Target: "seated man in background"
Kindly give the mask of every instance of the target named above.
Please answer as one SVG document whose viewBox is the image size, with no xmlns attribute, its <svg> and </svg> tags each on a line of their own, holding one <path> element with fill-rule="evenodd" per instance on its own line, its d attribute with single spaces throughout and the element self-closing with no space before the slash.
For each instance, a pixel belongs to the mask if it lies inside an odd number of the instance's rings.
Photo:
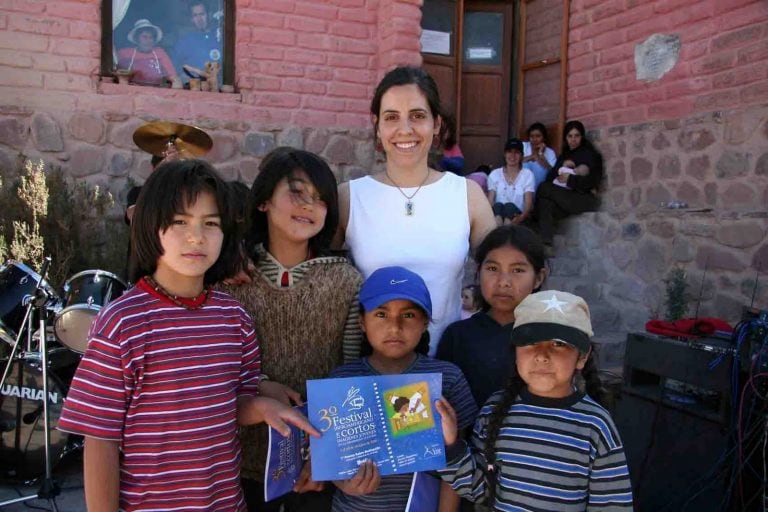
<svg viewBox="0 0 768 512">
<path fill-rule="evenodd" d="M 184 84 L 188 83 L 190 77 L 200 78 L 207 62 L 217 62 L 222 65 L 222 43 L 221 31 L 214 27 L 210 20 L 206 3 L 200 0 L 193 0 L 189 5 L 189 12 L 191 17 L 192 29 L 179 37 L 175 47 L 174 61 L 177 67 L 185 71 L 181 75 Z M 222 77 L 221 70 L 224 66 L 220 66 L 218 83 L 222 83 Z"/>
</svg>

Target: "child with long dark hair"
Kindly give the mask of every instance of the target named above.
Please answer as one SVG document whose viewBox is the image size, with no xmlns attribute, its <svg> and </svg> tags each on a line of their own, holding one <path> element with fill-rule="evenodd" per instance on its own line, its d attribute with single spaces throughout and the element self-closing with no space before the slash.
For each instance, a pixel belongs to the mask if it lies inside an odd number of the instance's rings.
<svg viewBox="0 0 768 512">
<path fill-rule="evenodd" d="M 522 300 L 541 286 L 546 276 L 544 250 L 542 242 L 534 232 L 523 226 L 508 225 L 497 228 L 487 235 L 475 252 L 482 303 L 481 311 L 464 320 L 453 323 L 445 331 L 438 346 L 436 358 L 455 363 L 464 372 L 477 404 L 483 404 L 491 394 L 502 387 L 510 366 L 514 360 L 514 354 L 509 347 L 509 338 L 515 319 L 515 309 Z"/>
<path fill-rule="evenodd" d="M 360 288 L 361 315 L 360 322 L 364 332 L 363 358 L 340 367 L 332 372 L 331 377 L 346 377 L 411 373 L 442 373 L 443 385 L 442 394 L 456 412 L 454 419 L 459 430 L 472 424 L 477 408 L 461 371 L 453 364 L 427 357 L 429 346 L 429 334 L 427 328 L 433 312 L 431 298 L 426 285 L 420 275 L 401 267 L 386 267 L 374 271 Z M 381 477 L 374 463 L 367 461 L 353 478 L 334 482 L 338 488 L 333 503 L 333 512 L 404 511 L 408 500 L 413 474 L 390 475 Z M 458 498 L 446 483 L 442 485 L 440 496 L 442 510 L 448 510 L 448 504 L 458 506 Z"/>
<path fill-rule="evenodd" d="M 345 258 L 331 255 L 329 246 L 338 224 L 337 187 L 334 175 L 325 161 L 314 153 L 282 146 L 266 156 L 250 191 L 244 252 L 255 266 L 250 284 L 223 288 L 241 301 L 252 316 L 262 349 L 262 370 L 270 379 L 262 384 L 263 393 L 286 403 L 303 401 L 306 380 L 326 377 L 333 368 L 359 357 L 361 340 L 357 294 L 362 278 Z M 242 481 L 249 510 L 267 511 L 283 509 L 287 512 L 303 511 L 320 512 L 330 509 L 333 488 L 310 480 L 308 465 L 293 493 L 264 504 L 264 475 L 268 436 L 266 426 L 240 429 L 243 448 Z"/>
<path fill-rule="evenodd" d="M 560 512 L 578 512 L 598 510 L 631 511 L 633 502 L 629 476 L 622 442 L 609 413 L 597 402 L 602 396 L 590 340 L 593 335 L 588 306 L 581 298 L 565 292 L 550 290 L 529 295 L 515 310 L 515 325 L 511 337 L 517 358 L 505 388 L 491 397 L 482 409 L 475 423 L 469 447 L 457 434 L 455 414 L 445 400 L 438 400 L 436 405 L 442 416 L 448 466 L 439 473 L 462 496 L 474 501 L 485 501 L 495 510 L 556 510 Z M 585 382 L 586 393 L 577 389 L 575 375 L 580 372 Z"/>
<path fill-rule="evenodd" d="M 228 186 L 211 166 L 200 159 L 167 162 L 152 173 L 139 195 L 131 225 L 132 245 L 131 263 L 133 288 L 101 310 L 90 330 L 88 347 L 71 385 L 58 429 L 85 436 L 84 473 L 86 503 L 89 510 L 246 510 L 239 484 L 240 449 L 237 437 L 237 426 L 265 421 L 287 435 L 286 420 L 318 434 L 299 413 L 271 398 L 259 397 L 260 356 L 252 321 L 239 302 L 209 286 L 232 273 L 238 252 Z"/>
</svg>

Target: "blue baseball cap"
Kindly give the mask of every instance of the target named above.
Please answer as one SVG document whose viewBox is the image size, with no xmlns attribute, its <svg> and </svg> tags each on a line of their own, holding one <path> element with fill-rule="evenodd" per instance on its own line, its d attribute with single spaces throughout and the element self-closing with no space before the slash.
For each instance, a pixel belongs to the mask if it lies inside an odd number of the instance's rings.
<svg viewBox="0 0 768 512">
<path fill-rule="evenodd" d="M 365 311 L 370 311 L 390 301 L 402 299 L 409 300 L 423 309 L 430 319 L 432 315 L 432 304 L 428 288 L 422 278 L 417 274 L 405 268 L 397 266 L 380 268 L 372 273 L 362 284 L 359 294 L 359 299 Z"/>
</svg>

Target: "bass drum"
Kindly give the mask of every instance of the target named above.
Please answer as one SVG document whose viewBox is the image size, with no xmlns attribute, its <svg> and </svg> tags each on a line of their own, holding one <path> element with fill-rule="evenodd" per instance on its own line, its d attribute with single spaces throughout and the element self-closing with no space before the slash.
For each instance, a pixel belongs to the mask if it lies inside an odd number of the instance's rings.
<svg viewBox="0 0 768 512">
<path fill-rule="evenodd" d="M 40 362 L 23 360 L 13 362 L 7 380 L 0 390 L 0 475 L 19 480 L 28 480 L 45 475 L 45 438 L 43 404 L 43 376 Z M 48 377 L 50 451 L 52 466 L 59 462 L 67 447 L 68 434 L 56 430 L 64 403 L 65 387 L 56 375 L 49 368 Z M 0 361 L 4 370 L 8 361 Z"/>
</svg>

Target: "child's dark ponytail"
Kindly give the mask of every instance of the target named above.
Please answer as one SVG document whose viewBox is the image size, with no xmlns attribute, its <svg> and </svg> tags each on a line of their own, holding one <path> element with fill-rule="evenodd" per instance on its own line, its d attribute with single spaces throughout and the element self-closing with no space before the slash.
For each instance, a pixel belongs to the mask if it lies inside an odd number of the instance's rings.
<svg viewBox="0 0 768 512">
<path fill-rule="evenodd" d="M 606 392 L 598 376 L 598 370 L 596 362 L 597 354 L 595 344 L 592 344 L 592 348 L 584 366 L 581 372 L 581 376 L 584 382 L 584 389 L 589 396 L 601 405 L 606 406 L 607 402 Z"/>
<path fill-rule="evenodd" d="M 486 484 L 488 487 L 488 505 L 492 507 L 495 499 L 497 480 L 495 465 L 496 456 L 495 451 L 495 443 L 500 432 L 501 427 L 510 407 L 516 399 L 520 392 L 525 387 L 525 383 L 518 373 L 516 366 L 513 364 L 505 387 L 500 401 L 496 404 L 488 422 L 484 451 L 487 467 L 485 468 Z"/>
</svg>

